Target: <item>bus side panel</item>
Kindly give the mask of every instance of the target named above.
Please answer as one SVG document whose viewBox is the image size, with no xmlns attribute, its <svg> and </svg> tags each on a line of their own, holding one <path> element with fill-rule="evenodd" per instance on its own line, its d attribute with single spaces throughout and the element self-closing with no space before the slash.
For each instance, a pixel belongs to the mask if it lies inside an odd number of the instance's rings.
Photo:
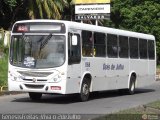
<svg viewBox="0 0 160 120">
<path fill-rule="evenodd" d="M 92 79 L 92 87 L 91 85 L 92 91 L 99 91 L 108 89 L 108 82 L 106 76 L 106 70 L 103 69 L 103 65 L 105 64 L 106 58 L 104 57 L 105 58 L 101 57 L 102 58 L 98 57 L 91 57 L 93 58 L 85 57 L 87 58 L 83 58 L 82 63 L 82 73 L 86 72 L 87 71 L 91 73 Z"/>
<path fill-rule="evenodd" d="M 122 58 L 121 58 L 117 60 L 116 59 L 115 64 L 116 66 L 115 71 L 117 75 L 117 89 L 121 89 L 129 87 L 128 86 L 129 72 L 129 59 L 127 58 L 128 59 Z"/>
<path fill-rule="evenodd" d="M 149 78 L 148 82 L 152 84 L 152 83 L 156 82 L 156 61 L 154 60 L 148 60 L 148 72 Z"/>
<path fill-rule="evenodd" d="M 19 84 L 17 84 L 14 80 L 13 82 L 13 77 L 11 77 L 10 73 L 11 71 L 15 71 L 13 67 L 12 69 L 12 65 L 11 67 L 10 63 L 8 63 L 8 91 L 21 91 L 20 87 L 19 89 Z"/>
<path fill-rule="evenodd" d="M 127 59 L 110 58 L 109 58 L 107 60 L 107 65 L 110 66 L 109 70 L 105 71 L 107 72 L 107 76 L 109 89 L 118 89 L 127 88 L 128 82 L 129 66 L 129 60 Z"/>
<path fill-rule="evenodd" d="M 129 68 L 129 60 L 127 59 L 118 59 L 117 61 L 117 58 L 98 58 L 94 57 L 96 58 L 82 58 L 84 59 L 82 63 L 82 73 L 86 71 L 89 71 L 91 73 L 92 77 L 92 91 L 97 91 L 110 90 L 126 88 L 128 87 Z"/>
<path fill-rule="evenodd" d="M 152 64 L 150 65 L 149 66 L 150 62 L 149 64 L 148 60 L 138 59 L 137 60 L 131 59 L 130 62 L 130 71 L 135 71 L 137 79 L 136 77 L 136 87 L 143 87 L 149 85 L 154 82 L 153 77 L 154 76 L 153 74 L 151 78 L 151 73 L 152 75 L 151 71 L 149 69 L 153 70 L 153 71 L 155 70 L 151 67 L 153 65 L 153 67 L 155 66 Z"/>
</svg>

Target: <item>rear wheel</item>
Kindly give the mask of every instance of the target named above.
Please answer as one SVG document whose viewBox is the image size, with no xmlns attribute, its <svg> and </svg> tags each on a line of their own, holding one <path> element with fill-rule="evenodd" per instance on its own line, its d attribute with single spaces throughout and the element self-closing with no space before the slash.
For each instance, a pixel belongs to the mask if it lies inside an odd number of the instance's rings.
<svg viewBox="0 0 160 120">
<path fill-rule="evenodd" d="M 132 75 L 130 79 L 130 81 L 129 88 L 125 89 L 119 89 L 119 92 L 122 94 L 127 94 L 131 95 L 135 93 L 135 85 L 136 77 Z"/>
<path fill-rule="evenodd" d="M 88 100 L 89 99 L 90 91 L 90 84 L 89 79 L 88 81 L 85 77 L 81 87 L 81 91 L 79 97 L 80 97 L 80 101 L 82 101 L 83 102 Z"/>
<path fill-rule="evenodd" d="M 42 93 L 39 93 L 29 92 L 29 96 L 31 100 L 40 100 L 42 96 Z"/>
<path fill-rule="evenodd" d="M 129 94 L 131 95 L 135 93 L 135 85 L 136 77 L 132 75 L 130 79 L 130 83 L 128 91 Z"/>
</svg>

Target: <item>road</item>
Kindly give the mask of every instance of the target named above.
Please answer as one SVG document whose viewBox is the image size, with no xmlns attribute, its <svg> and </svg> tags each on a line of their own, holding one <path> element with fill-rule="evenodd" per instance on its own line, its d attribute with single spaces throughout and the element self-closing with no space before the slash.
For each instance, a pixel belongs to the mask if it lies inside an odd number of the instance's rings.
<svg viewBox="0 0 160 120">
<path fill-rule="evenodd" d="M 148 103 L 153 101 L 160 100 L 160 81 L 157 81 L 156 83 L 147 87 L 143 88 L 137 89 L 135 94 L 133 95 L 129 95 L 121 94 L 117 91 L 111 91 L 101 92 L 97 95 L 92 95 L 90 100 L 86 102 L 79 102 L 76 100 L 74 95 L 68 95 L 64 96 L 58 95 L 43 95 L 42 99 L 39 101 L 35 102 L 30 100 L 28 96 L 28 94 L 24 94 L 10 95 L 0 96 L 0 113 L 5 114 L 13 113 L 18 114 L 30 113 L 31 114 L 82 114 L 104 114 L 116 112 L 120 110 L 126 109 L 134 107 Z"/>
</svg>

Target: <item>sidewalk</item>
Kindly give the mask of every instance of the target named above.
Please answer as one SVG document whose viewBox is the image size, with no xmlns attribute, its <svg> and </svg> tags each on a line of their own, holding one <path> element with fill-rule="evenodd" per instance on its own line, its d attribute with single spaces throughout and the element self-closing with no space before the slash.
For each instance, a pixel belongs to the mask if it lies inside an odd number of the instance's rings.
<svg viewBox="0 0 160 120">
<path fill-rule="evenodd" d="M 15 92 L 11 91 L 13 92 L 9 91 L 8 92 L 8 87 L 6 86 L 0 86 L 0 96 L 7 95 L 11 95 L 20 94 L 24 92 Z"/>
</svg>

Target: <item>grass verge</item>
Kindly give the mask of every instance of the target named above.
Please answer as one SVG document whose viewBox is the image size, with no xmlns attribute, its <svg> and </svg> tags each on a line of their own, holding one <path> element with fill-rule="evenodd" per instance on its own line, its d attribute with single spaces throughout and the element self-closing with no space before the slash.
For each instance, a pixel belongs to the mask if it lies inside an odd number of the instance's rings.
<svg viewBox="0 0 160 120">
<path fill-rule="evenodd" d="M 160 115 L 160 101 L 157 101 L 144 105 L 138 107 L 125 110 L 117 112 L 117 113 L 110 114 L 100 117 L 93 119 L 94 120 L 159 120 L 160 118 L 159 113 Z"/>
</svg>

